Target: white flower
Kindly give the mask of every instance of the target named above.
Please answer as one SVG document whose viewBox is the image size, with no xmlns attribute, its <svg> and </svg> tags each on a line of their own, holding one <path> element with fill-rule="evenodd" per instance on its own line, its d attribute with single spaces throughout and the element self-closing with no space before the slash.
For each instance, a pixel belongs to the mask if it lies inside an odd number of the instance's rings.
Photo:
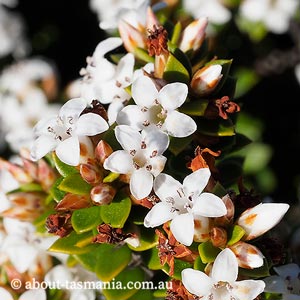
<svg viewBox="0 0 300 300">
<path fill-rule="evenodd" d="M 246 241 L 251 240 L 257 237 L 262 235 L 269 230 L 279 223 L 282 218 L 289 208 L 289 205 L 285 203 L 262 203 L 248 209 L 244 212 L 240 216 L 237 221 L 237 225 L 241 226 L 246 232 L 244 237 Z"/>
<path fill-rule="evenodd" d="M 108 38 L 98 44 L 92 56 L 87 59 L 88 63 L 87 67 L 79 72 L 84 76 L 81 82 L 81 92 L 80 96 L 87 99 L 96 99 L 104 104 L 109 104 L 108 113 L 109 123 L 112 124 L 115 122 L 117 114 L 124 106 L 124 102 L 130 99 L 132 97 L 124 90 L 132 83 L 134 65 L 135 61 L 133 54 L 128 53 L 120 59 L 117 65 L 113 64 L 104 57 L 106 53 L 121 45 L 123 41 L 119 38 Z"/>
<path fill-rule="evenodd" d="M 241 16 L 253 22 L 263 22 L 266 28 L 270 31 L 276 34 L 282 34 L 288 30 L 290 19 L 294 16 L 300 1 L 296 0 L 244 0 L 241 4 L 239 9 Z"/>
<path fill-rule="evenodd" d="M 146 216 L 144 222 L 145 227 L 156 227 L 170 220 L 171 220 L 170 229 L 177 240 L 183 244 L 188 246 L 192 244 L 193 238 L 195 232 L 194 227 L 194 220 L 196 220 L 200 217 L 219 217 L 226 214 L 226 206 L 220 198 L 211 193 L 202 192 L 206 186 L 210 177 L 210 172 L 208 168 L 203 168 L 194 172 L 186 177 L 182 184 L 167 174 L 161 174 L 157 176 L 154 182 L 154 191 L 161 201 L 153 206 Z"/>
<path fill-rule="evenodd" d="M 177 108 L 181 106 L 186 99 L 188 93 L 188 89 L 187 85 L 178 82 L 165 85 L 159 92 L 156 88 L 155 85 L 150 78 L 146 76 L 142 76 L 133 82 L 132 87 L 132 97 L 137 105 L 129 105 L 120 111 L 117 117 L 117 123 L 129 125 L 140 130 L 143 129 L 152 124 L 156 126 L 167 133 L 168 135 L 176 137 L 185 137 L 191 135 L 196 130 L 197 126 L 194 120 L 190 117 L 177 111 Z"/>
<path fill-rule="evenodd" d="M 202 0 L 183 0 L 183 8 L 189 13 L 196 19 L 200 18 L 201 17 L 208 17 L 209 22 L 221 25 L 228 22 L 231 18 L 231 14 L 229 10 L 222 4 L 222 1 L 218 0 L 208 0 L 210 1 Z"/>
<path fill-rule="evenodd" d="M 151 192 L 153 184 L 153 177 L 156 177 L 163 169 L 167 159 L 162 154 L 168 147 L 169 143 L 169 139 L 166 134 L 154 128 L 149 128 L 145 129 L 141 132 L 126 125 L 120 125 L 115 128 L 115 134 L 118 141 L 124 149 L 113 152 L 104 162 L 104 168 L 116 173 L 125 174 L 130 174 L 130 190 L 133 196 L 138 199 L 145 198 Z"/>
<path fill-rule="evenodd" d="M 3 218 L 3 224 L 6 234 L 7 234 L 2 241 L 0 251 L 3 260 L 3 257 L 8 259 L 18 272 L 22 273 L 32 269 L 33 270 L 37 266 L 44 271 L 46 271 L 50 268 L 52 263 L 50 259 L 50 255 L 46 251 L 43 245 L 52 242 L 55 237 L 45 238 L 39 238 L 36 234 L 35 226 L 28 222 L 18 221 L 20 220 L 9 218 Z"/>
<path fill-rule="evenodd" d="M 291 264 L 284 265 L 277 267 L 273 267 L 278 276 L 274 275 L 266 278 L 264 281 L 266 284 L 265 292 L 278 293 L 282 294 L 282 300 L 300 300 L 300 269 L 298 265 L 293 263 L 289 263 Z"/>
<path fill-rule="evenodd" d="M 182 270 L 182 281 L 186 289 L 191 293 L 196 295 L 204 300 L 226 300 L 235 299 L 250 300 L 255 299 L 258 295 L 264 291 L 265 283 L 261 280 L 250 280 L 236 281 L 238 276 L 238 264 L 235 256 L 232 251 L 228 249 L 225 249 L 220 252 L 214 262 L 210 276 L 208 276 L 204 273 L 190 268 Z"/>
<path fill-rule="evenodd" d="M 33 160 L 37 160 L 41 158 L 51 151 L 55 150 L 57 155 L 64 163 L 75 166 L 79 165 L 80 159 L 80 137 L 91 136 L 102 133 L 108 129 L 108 123 L 100 116 L 93 113 L 88 113 L 80 115 L 86 107 L 86 100 L 81 98 L 76 98 L 70 100 L 63 105 L 60 110 L 58 116 L 53 117 L 39 121 L 34 128 L 35 132 L 38 137 L 34 143 L 30 153 Z"/>
</svg>

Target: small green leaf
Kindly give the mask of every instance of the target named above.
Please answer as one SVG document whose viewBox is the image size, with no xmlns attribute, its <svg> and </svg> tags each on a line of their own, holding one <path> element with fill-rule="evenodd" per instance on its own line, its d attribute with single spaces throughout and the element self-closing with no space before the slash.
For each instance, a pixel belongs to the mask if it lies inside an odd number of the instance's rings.
<svg viewBox="0 0 300 300">
<path fill-rule="evenodd" d="M 159 253 L 157 248 L 155 246 L 154 249 L 153 247 L 149 253 L 149 256 L 147 261 L 147 265 L 150 270 L 159 270 L 163 268 L 163 266 L 161 265 L 158 253 Z"/>
<path fill-rule="evenodd" d="M 236 243 L 241 240 L 241 239 L 244 235 L 245 234 L 245 230 L 241 227 L 238 225 L 234 225 L 231 229 L 228 234 L 228 240 L 227 245 L 231 246 L 232 245 Z"/>
<path fill-rule="evenodd" d="M 97 244 L 92 244 L 94 245 L 89 246 L 89 252 L 84 253 L 80 254 L 75 254 L 74 256 L 78 262 L 79 261 L 82 264 L 84 268 L 88 270 L 88 271 L 95 272 L 96 265 L 98 260 L 98 249 L 101 248 L 101 245 Z"/>
<path fill-rule="evenodd" d="M 219 248 L 214 247 L 210 241 L 206 241 L 208 242 L 201 243 L 198 247 L 199 254 L 202 262 L 206 264 L 207 263 L 209 263 L 214 262 L 214 261 L 217 256 L 221 251 Z"/>
<path fill-rule="evenodd" d="M 134 49 L 134 54 L 138 59 L 143 61 L 147 63 L 154 63 L 154 57 L 151 57 L 145 49 L 139 48 L 138 47 Z"/>
<path fill-rule="evenodd" d="M 206 266 L 207 265 L 203 263 L 199 255 L 195 260 L 194 262 L 194 266 L 193 266 L 195 270 L 201 271 L 205 271 L 204 270 Z"/>
<path fill-rule="evenodd" d="M 194 265 L 190 263 L 182 260 L 180 259 L 176 259 L 175 257 L 174 262 L 174 273 L 172 277 L 173 278 L 179 280 L 181 280 L 181 274 L 182 270 L 186 269 L 187 268 L 192 268 L 193 266 Z M 166 263 L 163 268 L 164 271 L 168 274 L 169 274 L 169 269 L 170 269 L 168 265 Z"/>
<path fill-rule="evenodd" d="M 172 44 L 177 45 L 180 37 L 181 35 L 182 26 L 180 22 L 179 23 L 178 21 L 174 27 L 172 35 L 171 42 Z"/>
<path fill-rule="evenodd" d="M 26 183 L 28 184 L 24 184 L 20 186 L 17 190 L 14 190 L 14 192 L 20 192 L 18 191 L 25 192 L 37 192 L 44 191 L 40 184 L 34 183 Z"/>
<path fill-rule="evenodd" d="M 166 64 L 163 76 L 163 79 L 167 80 L 169 82 L 180 82 L 188 84 L 190 79 L 190 76 L 188 71 L 178 59 L 171 53 L 170 53 Z"/>
<path fill-rule="evenodd" d="M 96 227 L 98 225 L 102 223 L 101 214 L 100 216 L 101 207 L 99 206 L 92 206 L 92 207 L 75 210 L 72 215 L 71 221 L 74 229 L 77 233 L 81 233 L 89 231 Z"/>
<path fill-rule="evenodd" d="M 201 99 L 201 100 L 187 102 L 185 103 L 179 108 L 180 112 L 184 113 L 191 116 L 204 116 L 206 108 L 207 108 L 209 101 L 205 99 Z"/>
<path fill-rule="evenodd" d="M 59 177 L 54 183 L 51 188 L 50 191 L 50 193 L 54 199 L 54 200 L 58 202 L 62 200 L 66 194 L 66 192 L 60 190 L 58 187 L 64 179 L 64 177 Z"/>
<path fill-rule="evenodd" d="M 215 120 L 211 120 L 200 118 L 197 121 L 197 125 L 199 132 L 211 136 L 217 136 L 222 137 L 231 136 L 235 135 L 235 129 L 234 125 L 230 119 L 224 120 L 225 119 Z"/>
<path fill-rule="evenodd" d="M 113 202 L 108 205 L 105 205 L 101 207 L 101 215 L 103 222 L 110 225 L 115 228 L 123 228 L 124 225 L 130 213 L 131 207 L 131 202 L 130 198 L 126 196 L 122 193 L 118 193 L 115 197 L 113 201 Z"/>
<path fill-rule="evenodd" d="M 91 244 L 93 236 L 92 232 L 88 232 L 80 234 L 77 234 L 77 233 L 73 231 L 68 236 L 61 238 L 57 240 L 50 246 L 49 251 L 67 254 L 80 254 L 85 253 L 90 251 L 92 244 L 86 247 L 79 247 L 78 244 L 80 245 L 80 242 L 85 241 L 85 245 L 87 240 L 89 240 Z"/>
<path fill-rule="evenodd" d="M 110 183 L 116 180 L 120 175 L 121 174 L 110 172 L 109 175 L 108 175 L 103 179 L 103 183 Z"/>
<path fill-rule="evenodd" d="M 97 263 L 96 261 L 95 271 L 100 280 L 105 281 L 110 281 L 117 276 L 120 272 L 126 268 L 131 259 L 131 250 L 125 245 L 121 247 L 118 247 L 114 245 L 108 244 L 100 244 L 97 250 L 98 255 L 97 256 Z"/>
<path fill-rule="evenodd" d="M 136 251 L 144 251 L 150 249 L 154 247 L 158 244 L 158 236 L 156 235 L 154 230 L 150 228 L 146 228 L 142 226 L 140 229 L 139 236 L 140 236 L 139 241 L 140 239 L 140 244 L 138 247 L 134 247 L 128 244 L 128 247 L 133 250 Z"/>
<path fill-rule="evenodd" d="M 59 184 L 58 188 L 63 191 L 79 195 L 84 195 L 89 194 L 92 187 L 93 186 L 89 185 L 86 181 L 84 181 L 79 173 L 73 173 L 64 178 L 60 184 Z"/>
<path fill-rule="evenodd" d="M 109 288 L 105 288 L 102 292 L 107 300 L 124 300 L 128 299 L 138 292 L 138 289 L 133 287 L 137 287 L 142 286 L 144 279 L 144 273 L 141 268 L 137 267 L 133 268 L 128 268 L 123 271 L 117 275 L 114 281 L 110 283 Z M 143 297 L 139 299 L 144 299 Z"/>
<path fill-rule="evenodd" d="M 64 163 L 59 159 L 55 153 L 54 151 L 52 154 L 52 157 L 55 164 L 55 166 L 59 173 L 64 177 L 68 176 L 68 175 L 76 173 L 80 173 L 79 172 L 76 168 L 76 167 L 68 165 Z"/>
</svg>

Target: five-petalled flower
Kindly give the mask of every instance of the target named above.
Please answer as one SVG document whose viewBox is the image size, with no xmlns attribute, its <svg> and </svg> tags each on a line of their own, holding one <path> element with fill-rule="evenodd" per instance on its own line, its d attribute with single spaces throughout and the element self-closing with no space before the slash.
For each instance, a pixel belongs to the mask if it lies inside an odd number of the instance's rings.
<svg viewBox="0 0 300 300">
<path fill-rule="evenodd" d="M 188 93 L 188 88 L 186 84 L 177 82 L 167 84 L 158 91 L 153 81 L 148 76 L 142 76 L 135 80 L 132 85 L 132 96 L 136 104 L 137 105 L 128 105 L 121 110 L 117 117 L 117 123 L 129 125 L 134 128 L 141 130 L 151 125 L 154 125 L 171 136 L 178 137 L 185 137 L 190 135 L 195 132 L 197 126 L 194 120 L 190 117 L 176 110 L 186 101 Z"/>
<path fill-rule="evenodd" d="M 187 246 L 192 244 L 195 232 L 194 221 L 203 217 L 219 217 L 225 215 L 227 211 L 224 202 L 217 196 L 211 193 L 206 192 L 202 192 L 206 186 L 210 177 L 210 170 L 207 168 L 202 168 L 185 177 L 183 184 L 182 184 L 169 175 L 163 173 L 157 176 L 154 181 L 154 191 L 161 201 L 153 206 L 146 216 L 144 222 L 145 227 L 157 227 L 168 221 L 172 220 L 170 224 L 170 228 L 175 238 L 181 243 Z"/>
<path fill-rule="evenodd" d="M 153 127 L 146 128 L 140 132 L 138 130 L 126 125 L 120 125 L 115 128 L 115 134 L 118 141 L 120 143 L 124 150 L 118 150 L 112 153 L 104 162 L 104 168 L 115 173 L 130 175 L 130 190 L 133 196 L 137 199 L 141 199 L 147 197 L 151 192 L 153 185 L 153 178 L 160 174 L 164 168 L 167 158 L 161 154 L 168 148 L 169 142 L 169 136 Z"/>
<path fill-rule="evenodd" d="M 33 144 L 31 151 L 31 156 L 32 160 L 37 161 L 48 153 L 54 150 L 59 159 L 68 165 L 77 166 L 80 161 L 80 142 L 87 136 L 93 136 L 101 133 L 105 131 L 109 128 L 108 124 L 99 114 L 91 113 L 81 114 L 88 104 L 84 98 L 74 98 L 65 103 L 60 110 L 58 116 L 53 116 L 39 121 L 34 128 L 35 133 L 38 137 Z"/>
<path fill-rule="evenodd" d="M 191 293 L 196 295 L 202 299 L 217 300 L 221 299 L 226 300 L 232 299 L 239 300 L 237 299 L 250 300 L 255 299 L 258 295 L 264 291 L 265 283 L 261 280 L 248 280 L 236 281 L 238 277 L 238 263 L 236 257 L 230 249 L 226 248 L 219 253 L 214 262 L 210 276 L 200 271 L 189 268 L 182 270 L 182 281 L 186 289 Z"/>
</svg>

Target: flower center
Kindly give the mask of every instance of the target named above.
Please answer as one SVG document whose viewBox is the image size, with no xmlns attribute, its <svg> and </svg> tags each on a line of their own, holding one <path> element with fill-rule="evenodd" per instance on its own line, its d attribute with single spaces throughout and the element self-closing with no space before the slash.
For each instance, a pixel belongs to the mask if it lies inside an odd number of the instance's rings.
<svg viewBox="0 0 300 300">
<path fill-rule="evenodd" d="M 71 117 L 67 117 L 66 120 L 64 120 L 60 117 L 57 118 L 56 123 L 52 128 L 52 126 L 48 126 L 48 132 L 52 133 L 55 137 L 55 139 L 60 139 L 58 140 L 62 141 L 72 136 L 72 134 L 74 123 L 74 118 L 70 116 Z"/>
</svg>

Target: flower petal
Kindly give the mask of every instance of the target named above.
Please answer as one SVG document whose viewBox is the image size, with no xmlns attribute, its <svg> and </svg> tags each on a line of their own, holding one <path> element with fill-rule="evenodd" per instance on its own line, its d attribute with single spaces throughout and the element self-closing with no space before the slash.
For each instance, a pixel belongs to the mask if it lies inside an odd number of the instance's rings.
<svg viewBox="0 0 300 300">
<path fill-rule="evenodd" d="M 169 145 L 169 138 L 167 134 L 159 130 L 155 127 L 154 126 L 150 126 L 150 127 L 144 129 L 141 134 L 144 141 L 147 147 L 146 149 L 149 154 L 149 156 L 152 156 L 154 151 L 155 151 L 156 155 L 160 155 L 165 151 L 166 151 Z"/>
<path fill-rule="evenodd" d="M 143 124 L 146 119 L 145 115 L 146 114 L 141 111 L 141 108 L 137 105 L 130 105 L 126 106 L 121 110 L 117 116 L 116 121 L 119 125 L 128 125 L 133 128 L 136 129 L 140 130 L 144 128 Z"/>
<path fill-rule="evenodd" d="M 96 296 L 95 294 L 95 290 L 89 289 L 72 289 L 71 293 L 70 298 L 69 300 L 94 300 Z"/>
<path fill-rule="evenodd" d="M 177 191 L 178 190 L 182 189 L 182 184 L 169 175 L 165 174 L 162 173 L 157 176 L 154 181 L 154 190 L 155 194 L 159 197 L 161 201 L 167 201 L 166 199 L 169 197 L 178 196 Z"/>
<path fill-rule="evenodd" d="M 222 199 L 211 193 L 202 193 L 198 198 L 194 199 L 194 204 L 192 209 L 193 213 L 193 214 L 202 216 L 211 217 L 220 217 L 226 215 L 227 211 L 226 207 Z"/>
<path fill-rule="evenodd" d="M 76 124 L 76 134 L 78 135 L 89 136 L 93 136 L 97 134 L 99 134 L 105 131 L 109 128 L 108 124 L 100 115 L 93 113 L 88 113 L 80 116 Z"/>
<path fill-rule="evenodd" d="M 13 300 L 13 298 L 9 292 L 5 289 L 2 287 L 0 287 L 0 299 L 3 300 Z"/>
<path fill-rule="evenodd" d="M 275 272 L 280 276 L 284 278 L 288 277 L 288 276 L 292 278 L 298 278 L 300 272 L 300 268 L 297 264 L 293 263 L 291 263 L 289 264 L 283 265 L 278 267 L 274 267 Z"/>
<path fill-rule="evenodd" d="M 34 142 L 30 152 L 31 158 L 34 161 L 36 161 L 40 159 L 50 152 L 54 150 L 56 147 L 58 143 L 58 141 L 54 139 L 55 138 L 51 135 L 41 135 L 41 136 L 37 138 Z"/>
<path fill-rule="evenodd" d="M 185 137 L 190 135 L 196 131 L 197 127 L 196 123 L 195 122 L 191 117 L 177 111 L 171 111 L 173 112 L 169 112 L 165 120 L 164 124 L 168 134 L 171 136 L 176 137 Z"/>
<path fill-rule="evenodd" d="M 264 291 L 265 283 L 261 280 L 242 280 L 244 281 L 239 281 L 234 283 L 233 285 L 232 294 L 233 298 L 247 300 L 252 300 L 254 299 L 260 294 Z"/>
<path fill-rule="evenodd" d="M 130 179 L 130 190 L 133 196 L 137 199 L 142 199 L 148 196 L 150 193 L 152 189 L 153 185 L 153 176 L 150 172 L 145 170 L 146 169 L 140 169 L 133 172 Z"/>
<path fill-rule="evenodd" d="M 250 240 L 259 236 L 260 236 L 272 228 L 279 223 L 282 218 L 289 208 L 289 205 L 284 203 L 262 203 L 247 210 L 241 215 L 237 221 L 237 224 L 243 228 L 246 232 L 246 240 Z"/>
<path fill-rule="evenodd" d="M 109 170 L 112 172 L 122 174 L 126 174 L 130 173 L 133 169 L 133 164 L 132 157 L 127 151 L 121 150 L 119 150 L 114 152 L 105 160 L 103 165 L 105 169 Z"/>
<path fill-rule="evenodd" d="M 77 136 L 75 136 L 67 139 L 61 142 L 56 148 L 56 154 L 61 161 L 67 164 L 72 166 L 76 166 L 79 164 L 80 156 L 80 148 L 79 141 Z"/>
<path fill-rule="evenodd" d="M 131 79 L 133 75 L 133 70 L 135 61 L 134 56 L 132 53 L 128 53 L 123 57 L 122 57 L 117 66 L 115 77 L 116 81 L 123 87 L 126 87 L 130 85 L 131 83 Z"/>
<path fill-rule="evenodd" d="M 181 214 L 176 216 L 171 222 L 170 227 L 170 229 L 177 241 L 187 246 L 191 245 L 193 241 L 194 231 L 194 220 L 192 214 L 188 213 L 184 213 L 186 214 Z"/>
<path fill-rule="evenodd" d="M 144 226 L 148 228 L 151 227 L 155 227 L 159 226 L 168 221 L 172 219 L 176 214 L 175 212 L 172 212 L 171 207 L 168 203 L 162 202 L 158 202 L 160 203 L 155 204 L 147 214 L 144 220 Z"/>
<path fill-rule="evenodd" d="M 230 248 L 235 254 L 238 260 L 239 267 L 250 269 L 257 268 L 262 266 L 264 262 L 263 260 L 264 256 L 258 248 L 250 244 L 243 242 L 239 242 L 231 246 L 230 247 Z"/>
<path fill-rule="evenodd" d="M 87 101 L 85 99 L 81 98 L 73 98 L 66 102 L 61 108 L 59 112 L 59 117 L 64 118 L 76 117 L 75 118 L 79 117 L 80 113 L 85 109 L 87 105 Z"/>
<path fill-rule="evenodd" d="M 184 181 L 183 182 L 183 187 L 185 195 L 189 196 L 192 195 L 196 197 L 201 193 L 206 186 L 209 180 L 211 173 L 209 169 L 210 168 L 201 168 L 192 173 L 185 177 Z"/>
<path fill-rule="evenodd" d="M 100 42 L 97 46 L 94 52 L 93 56 L 95 56 L 96 60 L 99 60 L 104 59 L 104 55 L 110 51 L 122 45 L 122 39 L 117 37 L 110 37 Z"/>
<path fill-rule="evenodd" d="M 109 125 L 111 125 L 115 123 L 118 115 L 120 111 L 124 108 L 124 105 L 122 101 L 117 100 L 113 100 L 110 104 L 107 110 L 107 113 Z"/>
<path fill-rule="evenodd" d="M 182 105 L 185 101 L 188 93 L 188 88 L 186 84 L 178 82 L 174 82 L 176 83 L 171 83 L 166 85 L 159 91 L 158 98 L 159 103 L 160 103 L 165 110 L 171 111 L 176 109 Z"/>
<path fill-rule="evenodd" d="M 44 289 L 34 289 L 26 291 L 20 296 L 19 300 L 30 300 L 34 299 L 45 300 L 47 299 L 46 293 Z"/>
<path fill-rule="evenodd" d="M 152 168 L 150 172 L 152 173 L 155 177 L 159 175 L 163 170 L 167 161 L 167 158 L 163 156 L 157 156 L 148 160 L 148 164 L 151 165 Z"/>
<path fill-rule="evenodd" d="M 143 76 L 138 78 L 133 82 L 131 92 L 132 90 L 132 96 L 136 104 L 140 106 L 141 107 L 148 107 L 152 106 L 154 102 L 157 98 L 158 96 L 158 92 L 155 86 L 155 85 L 150 78 L 146 76 Z"/>
<path fill-rule="evenodd" d="M 204 273 L 190 268 L 188 268 L 183 270 L 181 274 L 182 276 L 182 280 L 183 284 L 187 290 L 191 293 L 196 295 L 200 297 L 204 297 L 209 294 L 211 293 L 211 289 L 213 288 L 213 282 L 211 278 Z"/>
<path fill-rule="evenodd" d="M 236 257 L 232 251 L 230 249 L 226 248 L 219 253 L 214 262 L 211 275 L 212 279 L 216 282 L 222 281 L 230 283 L 230 284 L 236 281 L 238 273 L 238 263 Z M 226 272 L 223 271 L 226 270 Z"/>
<path fill-rule="evenodd" d="M 123 149 L 128 151 L 129 152 L 132 150 L 137 150 L 141 149 L 141 145 L 142 139 L 141 135 L 138 130 L 134 129 L 131 127 L 127 125 L 118 125 L 115 129 L 115 134 L 116 138 L 121 145 Z"/>
</svg>

